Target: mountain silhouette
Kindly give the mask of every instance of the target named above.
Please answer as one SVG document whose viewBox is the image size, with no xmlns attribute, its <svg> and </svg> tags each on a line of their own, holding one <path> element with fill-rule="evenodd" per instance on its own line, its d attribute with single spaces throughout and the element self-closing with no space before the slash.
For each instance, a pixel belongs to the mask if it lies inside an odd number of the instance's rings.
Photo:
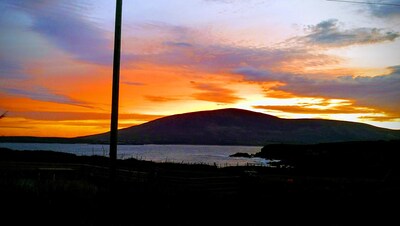
<svg viewBox="0 0 400 226">
<path fill-rule="evenodd" d="M 118 135 L 119 142 L 125 144 L 186 144 L 209 145 L 264 145 L 272 143 L 280 143 L 309 144 L 331 142 L 358 141 L 385 140 L 400 139 L 400 131 L 381 128 L 361 123 L 331 120 L 317 119 L 284 119 L 261 113 L 238 109 L 222 109 L 218 110 L 204 111 L 173 115 L 162 118 L 139 125 L 119 130 Z M 105 133 L 77 138 L 79 140 L 94 143 L 108 143 L 109 139 L 109 132 Z"/>
</svg>

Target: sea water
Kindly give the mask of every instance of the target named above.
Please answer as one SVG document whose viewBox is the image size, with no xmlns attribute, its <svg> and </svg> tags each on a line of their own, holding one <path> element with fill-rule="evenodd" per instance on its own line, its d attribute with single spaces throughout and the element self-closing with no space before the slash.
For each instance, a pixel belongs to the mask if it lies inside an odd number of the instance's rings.
<svg viewBox="0 0 400 226">
<path fill-rule="evenodd" d="M 262 147 L 258 146 L 225 146 L 203 145 L 118 145 L 118 158 L 121 159 L 135 158 L 141 160 L 160 162 L 189 163 L 189 164 L 196 163 L 212 165 L 216 165 L 220 167 L 233 166 L 253 165 L 264 166 L 268 165 L 268 160 L 260 158 L 229 157 L 229 155 L 239 152 L 251 154 L 254 154 L 260 151 Z M 100 144 L 72 144 L 50 143 L 0 143 L 0 147 L 10 148 L 16 150 L 31 150 L 33 151 L 44 150 L 71 153 L 78 155 L 91 155 L 108 156 L 109 150 L 109 146 Z"/>
</svg>

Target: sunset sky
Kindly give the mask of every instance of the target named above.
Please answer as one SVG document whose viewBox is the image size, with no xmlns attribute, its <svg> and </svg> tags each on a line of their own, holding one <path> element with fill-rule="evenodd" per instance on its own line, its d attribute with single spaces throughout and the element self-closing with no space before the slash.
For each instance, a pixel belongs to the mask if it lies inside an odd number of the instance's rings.
<svg viewBox="0 0 400 226">
<path fill-rule="evenodd" d="M 120 128 L 136 125 L 167 115 L 187 112 L 225 108 L 238 108 L 261 112 L 285 118 L 322 118 L 361 122 L 387 128 L 400 129 L 400 7 L 394 6 L 351 3 L 314 0 L 125 0 L 123 7 L 121 80 L 120 87 Z M 111 89 L 115 0 L 0 0 L 0 115 L 7 111 L 6 116 L 0 119 L 0 136 L 18 135 L 23 136 L 50 136 L 71 137 L 108 131 L 111 106 Z M 372 2 L 400 4 L 400 0 L 366 0 Z"/>
</svg>

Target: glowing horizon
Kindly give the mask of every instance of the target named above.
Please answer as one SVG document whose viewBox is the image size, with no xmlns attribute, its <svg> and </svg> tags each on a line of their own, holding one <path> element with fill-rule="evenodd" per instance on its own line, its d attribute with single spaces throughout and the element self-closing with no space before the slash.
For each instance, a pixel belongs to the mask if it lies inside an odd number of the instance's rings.
<svg viewBox="0 0 400 226">
<path fill-rule="evenodd" d="M 359 122 L 392 129 L 400 129 L 400 46 L 400 7 L 394 7 L 341 3 L 321 0 L 288 1 L 256 0 L 241 1 L 235 0 L 194 0 L 190 1 L 168 0 L 140 1 L 124 1 L 122 35 L 122 59 L 120 93 L 120 128 L 136 125 L 165 116 L 196 111 L 229 108 L 237 108 L 265 113 L 285 118 L 319 118 Z M 27 1 L 3 0 L 0 4 L 0 27 L 4 32 L 0 36 L 0 113 L 8 112 L 0 121 L 0 136 L 43 136 L 74 137 L 109 131 L 109 122 L 111 107 L 112 54 L 113 40 L 114 2 L 103 0 L 81 1 L 77 0 Z M 398 0 L 387 0 L 394 4 Z"/>
</svg>

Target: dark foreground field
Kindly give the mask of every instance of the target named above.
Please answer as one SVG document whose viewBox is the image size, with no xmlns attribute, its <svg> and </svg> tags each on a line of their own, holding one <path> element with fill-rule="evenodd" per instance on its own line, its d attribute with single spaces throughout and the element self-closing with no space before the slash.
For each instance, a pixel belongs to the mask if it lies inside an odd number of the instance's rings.
<svg viewBox="0 0 400 226">
<path fill-rule="evenodd" d="M 259 167 L 235 167 L 219 168 L 203 165 L 190 165 L 146 162 L 132 159 L 118 161 L 117 180 L 111 186 L 108 179 L 109 172 L 107 158 L 77 156 L 63 153 L 49 152 L 14 151 L 0 148 L 0 196 L 2 208 L 1 225 L 218 225 L 399 225 L 398 208 L 400 197 L 400 177 L 398 159 L 394 159 L 397 155 L 389 156 L 392 160 L 388 164 L 383 159 L 377 159 L 375 164 L 366 164 L 355 161 L 351 165 L 338 162 L 327 167 L 309 162 L 307 166 L 297 166 L 283 165 L 275 168 Z M 293 163 L 293 158 L 285 162 Z"/>
</svg>

